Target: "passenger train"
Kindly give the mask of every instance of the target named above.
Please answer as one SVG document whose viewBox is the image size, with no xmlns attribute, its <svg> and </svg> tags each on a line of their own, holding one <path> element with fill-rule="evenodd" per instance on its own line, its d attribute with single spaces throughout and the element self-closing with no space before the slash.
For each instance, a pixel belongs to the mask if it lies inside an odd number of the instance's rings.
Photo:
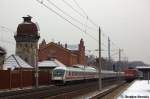
<svg viewBox="0 0 150 99">
<path fill-rule="evenodd" d="M 86 80 L 91 80 L 98 79 L 98 70 L 92 67 L 87 66 L 83 67 L 85 66 L 80 66 L 76 65 L 78 66 L 68 67 L 55 67 L 57 68 L 53 69 L 52 74 L 52 81 L 54 81 L 56 83 L 63 83 L 65 84 L 67 82 Z M 102 79 L 111 78 L 116 78 L 118 75 L 118 73 L 113 71 L 109 71 L 103 70 L 101 72 Z M 125 74 L 121 73 L 120 72 L 120 76 L 122 76 Z"/>
</svg>

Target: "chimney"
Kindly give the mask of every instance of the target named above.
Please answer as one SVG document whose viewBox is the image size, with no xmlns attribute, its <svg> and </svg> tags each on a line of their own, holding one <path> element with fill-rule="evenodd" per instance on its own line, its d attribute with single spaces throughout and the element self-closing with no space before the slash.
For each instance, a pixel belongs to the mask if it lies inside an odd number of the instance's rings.
<svg viewBox="0 0 150 99">
<path fill-rule="evenodd" d="M 26 22 L 31 22 L 31 19 L 32 17 L 28 15 L 25 17 L 23 17 L 25 23 Z"/>
</svg>

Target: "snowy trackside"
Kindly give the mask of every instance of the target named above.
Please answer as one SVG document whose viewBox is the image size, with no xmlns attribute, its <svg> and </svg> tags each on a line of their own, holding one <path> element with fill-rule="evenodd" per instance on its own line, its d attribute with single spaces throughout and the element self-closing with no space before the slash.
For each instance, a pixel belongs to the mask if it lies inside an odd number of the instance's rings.
<svg viewBox="0 0 150 99">
<path fill-rule="evenodd" d="M 122 93 L 117 99 L 149 99 L 150 97 L 150 82 L 148 85 L 148 80 L 136 80 L 133 84 Z"/>
</svg>

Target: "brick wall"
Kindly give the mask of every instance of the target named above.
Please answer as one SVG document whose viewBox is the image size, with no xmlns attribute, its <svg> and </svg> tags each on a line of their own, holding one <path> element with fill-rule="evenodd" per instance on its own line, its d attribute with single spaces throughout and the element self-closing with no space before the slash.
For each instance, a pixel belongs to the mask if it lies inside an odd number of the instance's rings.
<svg viewBox="0 0 150 99">
<path fill-rule="evenodd" d="M 69 50 L 68 51 L 67 46 L 66 44 L 64 48 L 60 43 L 55 43 L 53 42 L 46 44 L 45 40 L 43 41 L 42 42 L 39 46 L 39 54 L 38 52 L 39 57 L 39 61 L 47 60 L 52 57 L 56 58 L 58 60 L 64 64 L 68 66 L 71 66 L 75 64 L 85 64 L 85 48 L 84 44 L 83 39 L 81 39 L 79 44 L 78 46 L 78 50 Z"/>
<path fill-rule="evenodd" d="M 17 88 L 21 88 L 31 86 L 35 86 L 35 80 L 34 71 L 30 71 L 32 70 L 29 71 L 25 70 L 26 71 L 22 70 L 23 71 L 17 70 L 12 71 L 8 70 L 0 70 L 0 89 L 6 89 Z M 48 71 L 39 71 L 39 85 L 47 85 L 51 83 L 51 73 Z"/>
<path fill-rule="evenodd" d="M 38 52 L 39 56 L 39 61 L 46 60 L 51 57 L 54 57 L 58 60 L 64 64 L 68 66 L 70 66 L 74 64 L 77 64 L 77 57 L 78 59 L 77 55 L 73 54 L 68 50 L 65 49 L 61 46 L 56 45 L 55 43 L 51 42 L 51 43 L 47 45 L 47 46 L 43 48 L 43 47 L 39 49 L 39 54 Z"/>
</svg>

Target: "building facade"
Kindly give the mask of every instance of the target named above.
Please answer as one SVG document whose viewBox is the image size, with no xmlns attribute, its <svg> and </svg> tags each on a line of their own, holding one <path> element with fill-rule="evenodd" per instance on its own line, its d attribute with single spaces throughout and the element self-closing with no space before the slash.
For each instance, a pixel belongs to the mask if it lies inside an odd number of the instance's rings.
<svg viewBox="0 0 150 99">
<path fill-rule="evenodd" d="M 51 58 L 55 58 L 64 64 L 68 66 L 71 66 L 76 64 L 80 64 L 84 65 L 85 63 L 85 48 L 83 39 L 81 39 L 79 44 L 77 46 L 73 45 L 73 46 L 65 44 L 66 45 L 63 45 L 59 43 L 49 42 L 51 43 L 46 44 L 45 40 L 42 41 L 42 43 L 40 43 L 38 53 L 39 57 L 39 61 L 47 60 Z"/>
<path fill-rule="evenodd" d="M 16 35 L 14 36 L 16 41 L 16 55 L 20 56 L 21 58 L 32 66 L 34 67 L 36 64 L 37 57 L 38 41 L 40 37 L 38 32 L 38 28 L 36 24 L 31 21 L 32 16 L 31 18 L 31 16 L 26 16 L 28 17 L 23 17 L 23 22 L 20 24 L 18 26 Z"/>
</svg>

